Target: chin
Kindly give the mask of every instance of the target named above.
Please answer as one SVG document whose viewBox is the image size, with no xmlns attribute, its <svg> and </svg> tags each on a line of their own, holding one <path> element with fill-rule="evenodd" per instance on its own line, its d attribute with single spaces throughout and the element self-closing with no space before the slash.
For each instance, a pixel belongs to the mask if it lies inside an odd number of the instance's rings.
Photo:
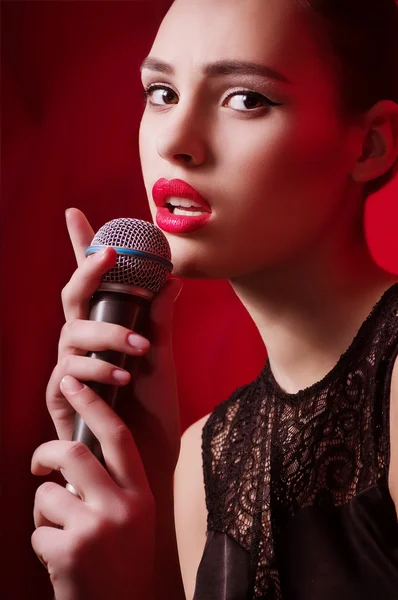
<svg viewBox="0 0 398 600">
<path fill-rule="evenodd" d="M 172 249 L 173 275 L 184 278 L 199 279 L 212 279 L 211 266 L 210 264 L 206 264 L 206 261 L 200 260 L 200 258 L 192 255 L 193 253 L 176 252 Z"/>
<path fill-rule="evenodd" d="M 216 253 L 211 253 L 197 250 L 196 252 L 180 248 L 176 249 L 171 245 L 172 251 L 173 275 L 184 278 L 195 279 L 217 280 L 224 279 L 231 279 L 238 276 L 234 269 L 231 269 L 231 261 L 218 261 L 215 259 Z"/>
<path fill-rule="evenodd" d="M 243 251 L 239 251 L 234 245 L 227 248 L 225 244 L 217 243 L 210 239 L 204 239 L 200 240 L 189 237 L 185 238 L 166 233 L 167 238 L 170 245 L 173 267 L 173 274 L 179 277 L 197 279 L 217 280 L 224 279 L 230 280 L 249 275 L 255 271 L 264 269 L 265 266 L 258 253 L 246 255 Z"/>
</svg>

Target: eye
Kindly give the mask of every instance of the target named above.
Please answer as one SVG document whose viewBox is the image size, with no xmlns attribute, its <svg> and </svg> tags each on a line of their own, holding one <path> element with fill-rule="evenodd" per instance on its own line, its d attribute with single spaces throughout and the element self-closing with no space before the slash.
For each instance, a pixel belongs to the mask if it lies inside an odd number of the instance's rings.
<svg viewBox="0 0 398 600">
<path fill-rule="evenodd" d="M 227 96 L 223 102 L 223 107 L 228 103 L 230 108 L 237 111 L 246 112 L 256 109 L 267 107 L 280 105 L 270 100 L 261 94 L 246 90 L 239 90 L 233 92 Z"/>
<path fill-rule="evenodd" d="M 178 103 L 178 97 L 176 93 L 170 87 L 160 84 L 153 84 L 144 89 L 144 94 L 148 102 L 152 105 L 160 106 L 174 104 Z"/>
</svg>

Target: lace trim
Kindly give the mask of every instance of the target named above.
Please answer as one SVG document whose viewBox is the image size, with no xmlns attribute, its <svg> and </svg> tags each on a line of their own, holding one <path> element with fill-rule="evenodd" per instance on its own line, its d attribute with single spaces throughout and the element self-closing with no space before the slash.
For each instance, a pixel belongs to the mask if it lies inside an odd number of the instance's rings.
<svg viewBox="0 0 398 600">
<path fill-rule="evenodd" d="M 262 374 L 263 379 L 270 386 L 270 390 L 277 395 L 279 399 L 300 402 L 310 395 L 316 394 L 329 384 L 336 376 L 340 374 L 346 364 L 350 362 L 352 357 L 363 344 L 372 337 L 372 331 L 378 318 L 384 314 L 386 309 L 390 303 L 395 301 L 398 294 L 398 283 L 387 289 L 371 311 L 360 327 L 346 351 L 342 354 L 335 365 L 322 379 L 307 387 L 295 393 L 291 393 L 287 392 L 281 388 L 275 379 L 270 364 L 269 359 L 267 359 Z"/>
<path fill-rule="evenodd" d="M 230 398 L 215 409 L 203 429 L 202 451 L 209 529 L 227 534 L 250 553 L 252 576 L 251 598 L 281 600 L 280 584 L 274 548 L 276 539 L 294 514 L 304 506 L 340 506 L 387 475 L 389 445 L 388 441 L 389 385 L 393 361 L 397 353 L 398 327 L 398 284 L 388 290 L 374 308 L 337 364 L 321 381 L 296 394 L 288 394 L 277 385 L 267 365 L 254 382 L 237 390 Z"/>
</svg>

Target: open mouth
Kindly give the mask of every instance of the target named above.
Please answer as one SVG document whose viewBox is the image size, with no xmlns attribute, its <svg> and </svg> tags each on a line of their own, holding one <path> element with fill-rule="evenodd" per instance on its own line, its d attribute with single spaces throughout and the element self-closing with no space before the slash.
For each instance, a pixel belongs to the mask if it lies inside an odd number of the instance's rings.
<svg viewBox="0 0 398 600">
<path fill-rule="evenodd" d="M 201 195 L 197 190 L 182 180 L 176 179 L 169 180 L 162 178 L 155 183 L 152 189 L 152 196 L 157 207 L 156 218 L 156 223 L 163 231 L 176 234 L 187 234 L 192 233 L 206 225 L 212 217 L 212 210 L 209 204 Z"/>
<path fill-rule="evenodd" d="M 166 199 L 166 206 L 171 214 L 185 216 L 201 216 L 208 213 L 201 204 L 197 203 L 193 200 L 176 197 L 171 197 Z"/>
</svg>

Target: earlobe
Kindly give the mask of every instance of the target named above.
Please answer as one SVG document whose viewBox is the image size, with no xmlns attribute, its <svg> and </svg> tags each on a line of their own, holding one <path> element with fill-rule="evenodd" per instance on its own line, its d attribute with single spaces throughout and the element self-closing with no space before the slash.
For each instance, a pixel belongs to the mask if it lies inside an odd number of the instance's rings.
<svg viewBox="0 0 398 600">
<path fill-rule="evenodd" d="M 396 161 L 398 156 L 398 105 L 389 101 L 382 101 L 373 107 L 369 112 L 367 116 L 367 132 L 363 139 L 360 155 L 355 163 L 351 178 L 360 183 L 366 183 L 377 178 L 382 176 L 390 170 Z"/>
</svg>

